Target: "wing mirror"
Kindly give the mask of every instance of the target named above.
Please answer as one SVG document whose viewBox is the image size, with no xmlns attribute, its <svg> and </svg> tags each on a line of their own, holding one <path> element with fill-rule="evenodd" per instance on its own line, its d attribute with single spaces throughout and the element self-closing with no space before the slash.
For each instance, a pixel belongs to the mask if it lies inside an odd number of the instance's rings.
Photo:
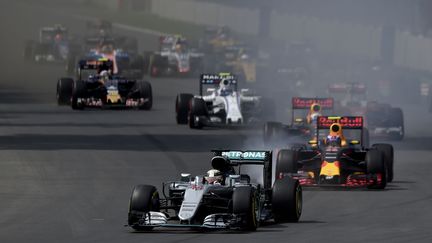
<svg viewBox="0 0 432 243">
<path fill-rule="evenodd" d="M 212 93 L 216 91 L 216 89 L 214 88 L 207 88 L 207 92 L 210 93 Z"/>
<path fill-rule="evenodd" d="M 357 145 L 361 143 L 357 140 L 351 140 L 350 143 L 352 145 Z"/>
<path fill-rule="evenodd" d="M 318 144 L 317 140 L 311 140 L 307 142 L 309 143 L 307 144 L 313 145 L 317 145 Z"/>
</svg>

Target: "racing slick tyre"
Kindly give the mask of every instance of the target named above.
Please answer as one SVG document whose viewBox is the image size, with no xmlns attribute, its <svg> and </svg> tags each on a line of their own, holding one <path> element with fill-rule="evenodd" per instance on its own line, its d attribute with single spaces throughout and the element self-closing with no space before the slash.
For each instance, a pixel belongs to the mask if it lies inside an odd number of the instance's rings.
<svg viewBox="0 0 432 243">
<path fill-rule="evenodd" d="M 239 187 L 234 189 L 232 202 L 233 204 L 233 214 L 240 216 L 243 219 L 242 222 L 243 223 L 242 228 L 249 231 L 255 231 L 259 224 L 260 214 L 259 201 L 255 189 L 251 187 L 247 186 Z"/>
<path fill-rule="evenodd" d="M 86 86 L 84 82 L 82 81 L 75 81 L 73 87 L 71 102 L 72 109 L 76 110 L 80 110 L 84 109 L 84 105 L 79 103 L 78 104 L 78 99 L 81 98 L 83 98 L 85 96 Z"/>
<path fill-rule="evenodd" d="M 390 115 L 391 127 L 400 127 L 402 131 L 398 132 L 394 132 L 390 133 L 390 137 L 394 140 L 399 141 L 403 140 L 405 134 L 404 125 L 404 117 L 403 112 L 401 108 L 392 108 Z"/>
<path fill-rule="evenodd" d="M 276 223 L 291 222 L 297 222 L 300 218 L 302 211 L 302 189 L 299 181 L 294 179 L 290 177 L 284 177 L 284 178 L 276 180 L 273 186 L 272 191 L 272 210 L 274 219 Z"/>
<path fill-rule="evenodd" d="M 138 230 L 150 230 L 154 227 L 142 226 L 138 225 L 139 220 L 142 219 L 143 215 L 151 211 L 160 211 L 160 206 L 159 195 L 156 188 L 150 185 L 138 185 L 134 187 L 131 195 L 129 203 L 128 218 L 128 225 L 132 227 L 133 229 Z"/>
<path fill-rule="evenodd" d="M 377 182 L 373 184 L 368 186 L 369 189 L 383 189 L 386 187 L 387 181 L 387 175 L 386 164 L 384 160 L 384 157 L 382 152 L 376 149 L 372 149 L 367 152 L 365 157 L 367 173 L 369 175 L 377 175 L 377 179 L 379 179 L 378 175 L 380 175 L 382 179 L 375 181 Z"/>
<path fill-rule="evenodd" d="M 297 158 L 298 154 L 296 150 L 291 150 L 283 149 L 278 152 L 276 160 L 276 177 L 278 177 L 282 175 L 280 174 L 287 173 L 297 173 L 298 171 Z"/>
<path fill-rule="evenodd" d="M 204 124 L 198 119 L 197 118 L 207 117 L 207 113 L 208 115 L 206 104 L 204 100 L 200 98 L 192 98 L 190 105 L 188 123 L 189 121 L 189 127 L 193 129 L 202 129 Z"/>
<path fill-rule="evenodd" d="M 188 122 L 188 118 L 189 106 L 193 96 L 192 94 L 185 94 L 184 93 L 177 95 L 176 100 L 175 110 L 176 112 L 176 118 L 177 124 L 187 124 Z"/>
<path fill-rule="evenodd" d="M 386 165 L 387 171 L 387 182 L 391 182 L 393 181 L 394 169 L 394 150 L 392 145 L 388 144 L 373 144 L 372 147 L 382 152 Z"/>
<path fill-rule="evenodd" d="M 58 80 L 57 85 L 57 89 L 56 96 L 58 105 L 70 105 L 71 103 L 71 98 L 73 90 L 73 86 L 74 82 L 73 79 L 69 78 L 62 78 Z"/>
<path fill-rule="evenodd" d="M 146 81 L 139 81 L 137 82 L 140 98 L 142 98 L 145 100 L 144 104 L 139 107 L 139 109 L 146 110 L 150 110 L 152 107 L 153 98 L 152 95 L 152 88 L 150 83 Z"/>
<path fill-rule="evenodd" d="M 281 123 L 277 122 L 267 122 L 264 124 L 263 133 L 263 141 L 267 143 L 273 141 L 277 136 L 280 132 L 282 125 Z"/>
</svg>

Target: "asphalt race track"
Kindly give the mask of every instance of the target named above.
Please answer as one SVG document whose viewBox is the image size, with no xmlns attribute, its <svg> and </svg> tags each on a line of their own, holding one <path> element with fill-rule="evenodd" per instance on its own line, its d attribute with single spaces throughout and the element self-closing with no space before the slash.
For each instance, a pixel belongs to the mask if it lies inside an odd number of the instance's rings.
<svg viewBox="0 0 432 243">
<path fill-rule="evenodd" d="M 64 74 L 63 66 L 39 65 L 24 62 L 22 56 L 24 40 L 38 37 L 38 27 L 60 23 L 70 27 L 74 33 L 84 27 L 84 22 L 59 11 L 32 7 L 12 1 L 0 1 L 0 71 L 0 242 L 220 242 L 432 242 L 432 193 L 431 184 L 432 162 L 432 134 L 430 127 L 432 116 L 410 107 L 406 109 L 407 139 L 395 145 L 395 180 L 385 191 L 307 191 L 304 195 L 304 208 L 300 223 L 276 225 L 269 223 L 252 233 L 230 232 L 212 232 L 206 233 L 183 230 L 172 230 L 158 229 L 151 233 L 136 233 L 124 226 L 126 222 L 128 201 L 132 187 L 137 184 L 152 184 L 159 186 L 162 181 L 177 178 L 181 172 L 202 173 L 209 169 L 210 150 L 216 148 L 252 148 L 259 134 L 252 131 L 207 129 L 202 131 L 193 131 L 186 127 L 175 125 L 174 106 L 175 95 L 180 92 L 198 92 L 197 79 L 151 79 L 154 96 L 154 109 L 150 111 L 118 110 L 96 110 L 74 111 L 69 107 L 58 107 L 55 102 L 55 89 L 56 79 Z M 138 35 L 146 49 L 155 48 L 156 36 L 131 33 Z"/>
</svg>

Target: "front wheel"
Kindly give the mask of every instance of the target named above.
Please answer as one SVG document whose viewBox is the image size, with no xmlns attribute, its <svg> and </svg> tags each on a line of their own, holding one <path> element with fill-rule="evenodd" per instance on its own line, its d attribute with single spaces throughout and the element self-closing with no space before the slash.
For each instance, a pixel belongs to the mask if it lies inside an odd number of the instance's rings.
<svg viewBox="0 0 432 243">
<path fill-rule="evenodd" d="M 204 100 L 200 98 L 193 98 L 191 101 L 189 113 L 189 127 L 193 129 L 202 129 L 204 125 L 201 120 L 202 118 L 206 118 L 208 113 L 206 104 Z"/>
<path fill-rule="evenodd" d="M 84 104 L 81 102 L 79 102 L 79 99 L 85 97 L 86 87 L 85 82 L 81 81 L 76 81 L 75 80 L 72 94 L 71 105 L 73 110 L 83 110 L 84 108 Z"/>
<path fill-rule="evenodd" d="M 71 104 L 71 100 L 73 89 L 74 82 L 73 79 L 69 78 L 62 78 L 58 80 L 57 84 L 57 88 L 56 97 L 58 105 L 69 105 Z"/>
<path fill-rule="evenodd" d="M 380 150 L 374 149 L 367 151 L 365 160 L 366 162 L 367 174 L 370 175 L 374 175 L 377 177 L 377 181 L 372 185 L 367 186 L 370 189 L 383 189 L 386 187 L 387 181 L 387 175 L 386 166 L 383 154 Z"/>
<path fill-rule="evenodd" d="M 298 222 L 300 218 L 302 211 L 302 189 L 298 181 L 289 177 L 284 177 L 284 178 L 276 180 L 273 186 L 272 193 L 272 208 L 274 219 L 276 223 L 293 222 Z"/>
<path fill-rule="evenodd" d="M 177 124 L 187 124 L 188 122 L 188 115 L 190 103 L 193 97 L 193 95 L 191 94 L 182 94 L 184 93 L 177 95 L 176 100 L 175 110 L 176 114 L 176 120 Z"/>
<path fill-rule="evenodd" d="M 242 223 L 245 230 L 251 231 L 255 231 L 259 224 L 259 214 L 260 216 L 259 209 L 259 201 L 254 188 L 247 186 L 242 187 L 238 187 L 234 189 L 233 196 L 233 214 L 237 215 L 242 217 Z"/>
<path fill-rule="evenodd" d="M 139 225 L 139 220 L 142 219 L 145 214 L 151 211 L 160 211 L 160 206 L 159 195 L 156 188 L 151 185 L 138 185 L 134 187 L 131 195 L 129 203 L 128 218 L 128 225 L 132 227 L 133 229 L 138 230 L 148 230 L 153 228 Z"/>
<path fill-rule="evenodd" d="M 152 107 L 153 100 L 152 93 L 152 88 L 150 83 L 145 81 L 141 81 L 137 83 L 139 92 L 140 98 L 144 99 L 144 103 L 139 107 L 139 109 L 146 110 L 150 110 Z"/>
</svg>

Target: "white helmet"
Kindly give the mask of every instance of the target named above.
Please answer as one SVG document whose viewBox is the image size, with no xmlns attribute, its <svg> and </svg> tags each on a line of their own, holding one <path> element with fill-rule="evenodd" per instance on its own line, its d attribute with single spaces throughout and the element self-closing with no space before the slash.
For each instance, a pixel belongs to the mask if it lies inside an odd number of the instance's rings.
<svg viewBox="0 0 432 243">
<path fill-rule="evenodd" d="M 102 80 L 106 82 L 107 80 L 108 82 L 110 74 L 108 70 L 105 70 L 101 71 L 99 75 Z"/>
<path fill-rule="evenodd" d="M 222 173 L 218 170 L 214 169 L 210 169 L 206 174 L 205 179 L 209 184 L 220 183 L 218 184 L 222 183 L 223 179 L 223 177 Z"/>
</svg>

